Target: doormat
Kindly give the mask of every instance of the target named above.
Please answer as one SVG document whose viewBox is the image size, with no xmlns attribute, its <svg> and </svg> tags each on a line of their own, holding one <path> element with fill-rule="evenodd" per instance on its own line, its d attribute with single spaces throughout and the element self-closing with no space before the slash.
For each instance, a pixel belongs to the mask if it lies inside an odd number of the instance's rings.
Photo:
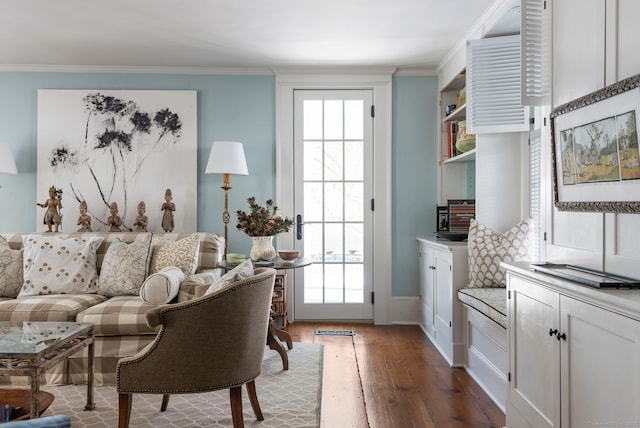
<svg viewBox="0 0 640 428">
<path fill-rule="evenodd" d="M 348 336 L 354 336 L 355 334 L 354 330 L 316 330 L 315 333 L 317 335 L 329 335 Z"/>
</svg>

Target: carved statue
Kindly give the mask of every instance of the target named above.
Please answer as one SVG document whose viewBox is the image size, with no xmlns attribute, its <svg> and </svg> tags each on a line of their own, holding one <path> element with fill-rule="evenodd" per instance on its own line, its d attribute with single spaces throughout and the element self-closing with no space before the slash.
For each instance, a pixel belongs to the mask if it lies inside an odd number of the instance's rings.
<svg viewBox="0 0 640 428">
<path fill-rule="evenodd" d="M 55 226 L 55 232 L 58 232 L 62 221 L 62 216 L 60 213 L 62 206 L 61 202 L 62 196 L 62 189 L 56 189 L 53 184 L 49 189 L 49 199 L 44 203 L 36 203 L 36 205 L 46 209 L 43 224 L 47 225 L 48 229 L 48 232 L 52 232 L 52 226 Z"/>
<path fill-rule="evenodd" d="M 174 221 L 174 217 L 173 212 L 176 210 L 175 203 L 172 202 L 172 196 L 171 189 L 166 189 L 164 197 L 165 201 L 162 206 L 161 210 L 164 212 L 162 220 L 162 227 L 165 232 L 172 232 L 175 226 Z"/>
<path fill-rule="evenodd" d="M 80 204 L 79 208 L 80 214 L 79 219 L 78 217 L 77 223 L 80 227 L 77 232 L 92 232 L 91 223 L 91 216 L 87 214 L 88 207 L 86 201 L 83 200 Z"/>
<path fill-rule="evenodd" d="M 110 226 L 109 232 L 122 232 L 122 220 L 118 213 L 118 207 L 116 202 L 112 202 L 110 206 L 110 210 L 111 216 L 108 217 L 107 221 L 107 225 Z"/>
<path fill-rule="evenodd" d="M 147 232 L 148 218 L 145 214 L 146 207 L 145 206 L 145 201 L 140 201 L 137 207 L 137 212 L 138 214 L 134 223 L 133 224 L 135 227 L 135 231 L 140 232 Z"/>
</svg>

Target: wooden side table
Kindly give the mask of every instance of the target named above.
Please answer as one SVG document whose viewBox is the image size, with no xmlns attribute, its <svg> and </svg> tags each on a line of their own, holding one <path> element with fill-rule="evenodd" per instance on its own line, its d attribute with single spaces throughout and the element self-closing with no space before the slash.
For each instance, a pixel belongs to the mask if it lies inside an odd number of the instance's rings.
<svg viewBox="0 0 640 428">
<path fill-rule="evenodd" d="M 313 264 L 310 258 L 299 257 L 291 261 L 286 261 L 277 257 L 270 262 L 254 262 L 254 267 L 267 267 L 286 272 L 277 275 L 276 282 L 280 280 L 282 285 L 274 285 L 274 297 L 272 300 L 272 316 L 269 325 L 267 336 L 267 344 L 269 348 L 279 353 L 283 362 L 283 369 L 288 371 L 288 357 L 284 343 L 286 343 L 287 349 L 292 349 L 293 343 L 290 335 L 284 330 L 287 323 L 287 303 L 286 270 L 300 268 Z M 225 270 L 232 270 L 236 265 L 223 261 L 217 265 L 218 267 Z M 278 327 L 274 319 L 275 316 L 284 318 L 282 328 Z M 274 312 L 274 304 L 282 303 L 282 312 Z M 282 300 L 275 296 L 277 290 L 282 292 Z"/>
</svg>

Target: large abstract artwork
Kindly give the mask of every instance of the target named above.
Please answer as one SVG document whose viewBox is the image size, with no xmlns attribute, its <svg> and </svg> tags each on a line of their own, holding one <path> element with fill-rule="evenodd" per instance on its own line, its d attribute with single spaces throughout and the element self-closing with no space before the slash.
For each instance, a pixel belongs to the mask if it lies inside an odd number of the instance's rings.
<svg viewBox="0 0 640 428">
<path fill-rule="evenodd" d="M 122 231 L 134 231 L 142 200 L 150 232 L 162 232 L 166 189 L 171 189 L 171 201 L 175 204 L 173 232 L 191 232 L 196 231 L 197 190 L 197 97 L 194 91 L 83 90 L 38 90 L 37 203 L 45 203 L 52 185 L 62 191 L 61 210 L 62 219 L 61 231 L 72 232 L 80 229 L 80 204 L 85 200 L 93 231 L 109 231 L 108 220 L 113 203 L 117 203 L 118 215 L 122 220 Z M 37 231 L 48 230 L 43 221 L 45 210 L 34 205 L 34 209 L 40 210 L 37 216 Z"/>
</svg>

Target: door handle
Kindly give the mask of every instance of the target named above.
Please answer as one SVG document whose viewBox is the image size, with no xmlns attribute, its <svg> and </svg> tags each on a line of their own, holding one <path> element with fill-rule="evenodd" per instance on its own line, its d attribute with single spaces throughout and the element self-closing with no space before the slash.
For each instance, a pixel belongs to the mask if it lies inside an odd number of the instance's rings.
<svg viewBox="0 0 640 428">
<path fill-rule="evenodd" d="M 302 238 L 302 228 L 303 224 L 302 221 L 302 215 L 298 214 L 296 217 L 296 238 L 297 240 L 301 240 Z"/>
</svg>

